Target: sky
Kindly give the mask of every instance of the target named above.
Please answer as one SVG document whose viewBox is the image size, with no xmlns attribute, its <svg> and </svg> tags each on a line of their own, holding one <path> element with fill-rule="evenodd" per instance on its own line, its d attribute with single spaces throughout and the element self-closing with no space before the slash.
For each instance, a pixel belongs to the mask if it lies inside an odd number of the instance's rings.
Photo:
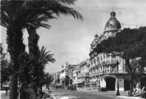
<svg viewBox="0 0 146 99">
<path fill-rule="evenodd" d="M 103 33 L 105 24 L 109 18 L 110 16 L 110 12 L 115 10 L 117 19 L 119 20 L 123 28 L 128 27 L 133 28 L 141 26 L 146 26 L 146 15 L 145 11 L 146 7 L 146 0 L 77 0 L 74 6 L 75 9 L 81 13 L 84 18 L 83 22 L 82 20 L 73 19 L 73 18 L 74 17 L 61 15 L 58 19 L 53 20 L 49 20 L 48 24 L 50 24 L 52 28 L 48 29 L 40 28 L 37 31 L 40 36 L 39 44 L 40 48 L 41 46 L 45 46 L 47 50 L 52 52 L 53 54 L 54 52 L 54 57 L 56 60 L 56 62 L 47 64 L 45 68 L 45 72 L 53 73 L 58 71 L 60 70 L 62 65 L 63 65 L 67 62 L 71 64 L 77 64 L 89 58 L 89 53 L 90 45 L 93 39 L 95 34 L 99 34 L 99 35 Z M 28 35 L 24 35 L 24 43 L 28 43 L 27 39 L 26 39 Z"/>
</svg>

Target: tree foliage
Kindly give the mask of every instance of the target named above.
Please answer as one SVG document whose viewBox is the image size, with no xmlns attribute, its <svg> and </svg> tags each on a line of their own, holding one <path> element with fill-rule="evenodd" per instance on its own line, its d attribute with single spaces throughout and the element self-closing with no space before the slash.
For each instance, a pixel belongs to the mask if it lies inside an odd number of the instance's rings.
<svg viewBox="0 0 146 99">
<path fill-rule="evenodd" d="M 83 19 L 80 13 L 78 12 L 72 7 L 69 5 L 73 5 L 75 1 L 76 0 L 2 0 L 1 5 L 2 5 L 1 9 L 2 14 L 1 19 L 2 20 L 1 23 L 2 25 L 7 27 L 8 26 L 10 22 L 14 22 L 18 24 L 23 28 L 28 26 L 39 27 L 39 26 L 47 28 L 51 26 L 47 24 L 43 22 L 45 22 L 49 19 L 54 19 L 61 15 L 59 14 L 71 15 L 75 18 Z"/>
<path fill-rule="evenodd" d="M 54 60 L 53 55 L 53 54 L 49 52 L 51 51 L 46 51 L 45 47 L 42 47 L 39 54 L 39 60 L 38 62 L 34 60 L 30 59 L 33 58 L 28 55 L 30 54 L 24 53 L 22 54 L 19 59 L 20 59 L 19 61 L 21 62 L 21 66 L 18 73 L 20 80 L 23 83 L 30 83 L 36 80 L 38 80 L 35 82 L 41 83 L 44 78 L 45 80 L 48 75 L 49 77 L 49 75 L 44 73 L 44 69 L 46 64 L 49 62 L 55 62 L 55 58 Z"/>
<path fill-rule="evenodd" d="M 105 40 L 98 45 L 98 48 L 102 47 L 101 48 L 104 53 L 105 52 L 111 52 L 115 51 L 118 52 L 122 52 L 124 57 L 132 58 L 141 57 L 145 58 L 146 56 L 146 45 L 145 47 L 146 43 L 146 27 L 142 27 L 138 29 L 125 29 L 121 31 L 118 33 L 117 33 L 116 37 L 112 37 L 106 40 Z"/>
</svg>

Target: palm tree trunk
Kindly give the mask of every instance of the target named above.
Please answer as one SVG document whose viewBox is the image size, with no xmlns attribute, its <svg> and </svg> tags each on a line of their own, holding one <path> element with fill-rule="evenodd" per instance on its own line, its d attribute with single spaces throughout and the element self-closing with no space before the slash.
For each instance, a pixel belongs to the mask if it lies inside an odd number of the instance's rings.
<svg viewBox="0 0 146 99">
<path fill-rule="evenodd" d="M 37 33 L 35 28 L 31 27 L 27 28 L 29 36 L 28 40 L 29 42 L 28 47 L 29 45 L 29 53 L 32 57 L 34 60 L 34 58 L 38 58 L 39 50 L 38 44 L 39 36 Z"/>
<path fill-rule="evenodd" d="M 33 74 L 36 79 L 33 79 L 32 83 L 33 82 L 35 86 L 34 89 L 37 95 L 38 87 L 39 87 L 38 84 L 39 81 L 37 75 L 39 75 L 38 69 L 39 71 L 38 67 L 39 69 L 39 62 L 38 64 L 39 59 L 38 61 L 40 53 L 40 51 L 38 45 L 39 36 L 36 31 L 36 28 L 30 26 L 30 27 L 27 28 L 29 36 L 28 39 L 29 45 L 28 43 L 29 49 L 29 54 L 31 58 L 32 63 L 31 63 L 34 69 L 33 70 Z"/>
<path fill-rule="evenodd" d="M 17 80 L 17 76 L 18 75 L 14 74 L 12 75 L 10 81 L 11 79 L 10 88 L 10 99 L 17 99 L 18 95 L 18 87 L 17 83 L 18 85 Z"/>
<path fill-rule="evenodd" d="M 10 99 L 17 99 L 18 93 L 18 89 L 17 91 L 18 87 L 17 83 L 18 81 L 18 77 L 17 73 L 19 69 L 19 55 L 25 51 L 25 47 L 23 43 L 23 38 L 21 29 L 19 27 L 15 27 L 14 23 L 13 25 L 12 23 L 7 29 L 7 35 L 8 51 L 9 53 L 11 58 L 12 66 L 11 65 L 12 69 L 13 72 L 11 76 L 10 91 Z"/>
</svg>

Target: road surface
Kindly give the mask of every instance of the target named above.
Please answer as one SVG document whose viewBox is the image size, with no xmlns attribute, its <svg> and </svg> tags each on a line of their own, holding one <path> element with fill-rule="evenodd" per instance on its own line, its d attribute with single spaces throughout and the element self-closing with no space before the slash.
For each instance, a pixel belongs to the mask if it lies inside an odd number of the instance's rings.
<svg viewBox="0 0 146 99">
<path fill-rule="evenodd" d="M 86 92 L 77 91 L 73 91 L 67 90 L 60 89 L 52 91 L 52 93 L 55 97 L 57 99 L 116 99 L 116 96 L 106 96 L 99 93 L 98 94 Z M 117 99 L 119 99 L 118 97 Z"/>
</svg>

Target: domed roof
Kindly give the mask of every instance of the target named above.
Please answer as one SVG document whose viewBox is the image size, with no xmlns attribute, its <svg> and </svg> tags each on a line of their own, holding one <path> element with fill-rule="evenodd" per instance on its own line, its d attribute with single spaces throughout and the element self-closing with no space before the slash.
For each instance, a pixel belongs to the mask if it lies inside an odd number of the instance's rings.
<svg viewBox="0 0 146 99">
<path fill-rule="evenodd" d="M 105 32 L 112 31 L 116 31 L 120 29 L 121 28 L 121 24 L 120 23 L 117 19 L 116 17 L 116 13 L 115 12 L 111 12 L 110 15 L 110 17 L 105 26 L 104 32 L 105 30 Z"/>
</svg>

